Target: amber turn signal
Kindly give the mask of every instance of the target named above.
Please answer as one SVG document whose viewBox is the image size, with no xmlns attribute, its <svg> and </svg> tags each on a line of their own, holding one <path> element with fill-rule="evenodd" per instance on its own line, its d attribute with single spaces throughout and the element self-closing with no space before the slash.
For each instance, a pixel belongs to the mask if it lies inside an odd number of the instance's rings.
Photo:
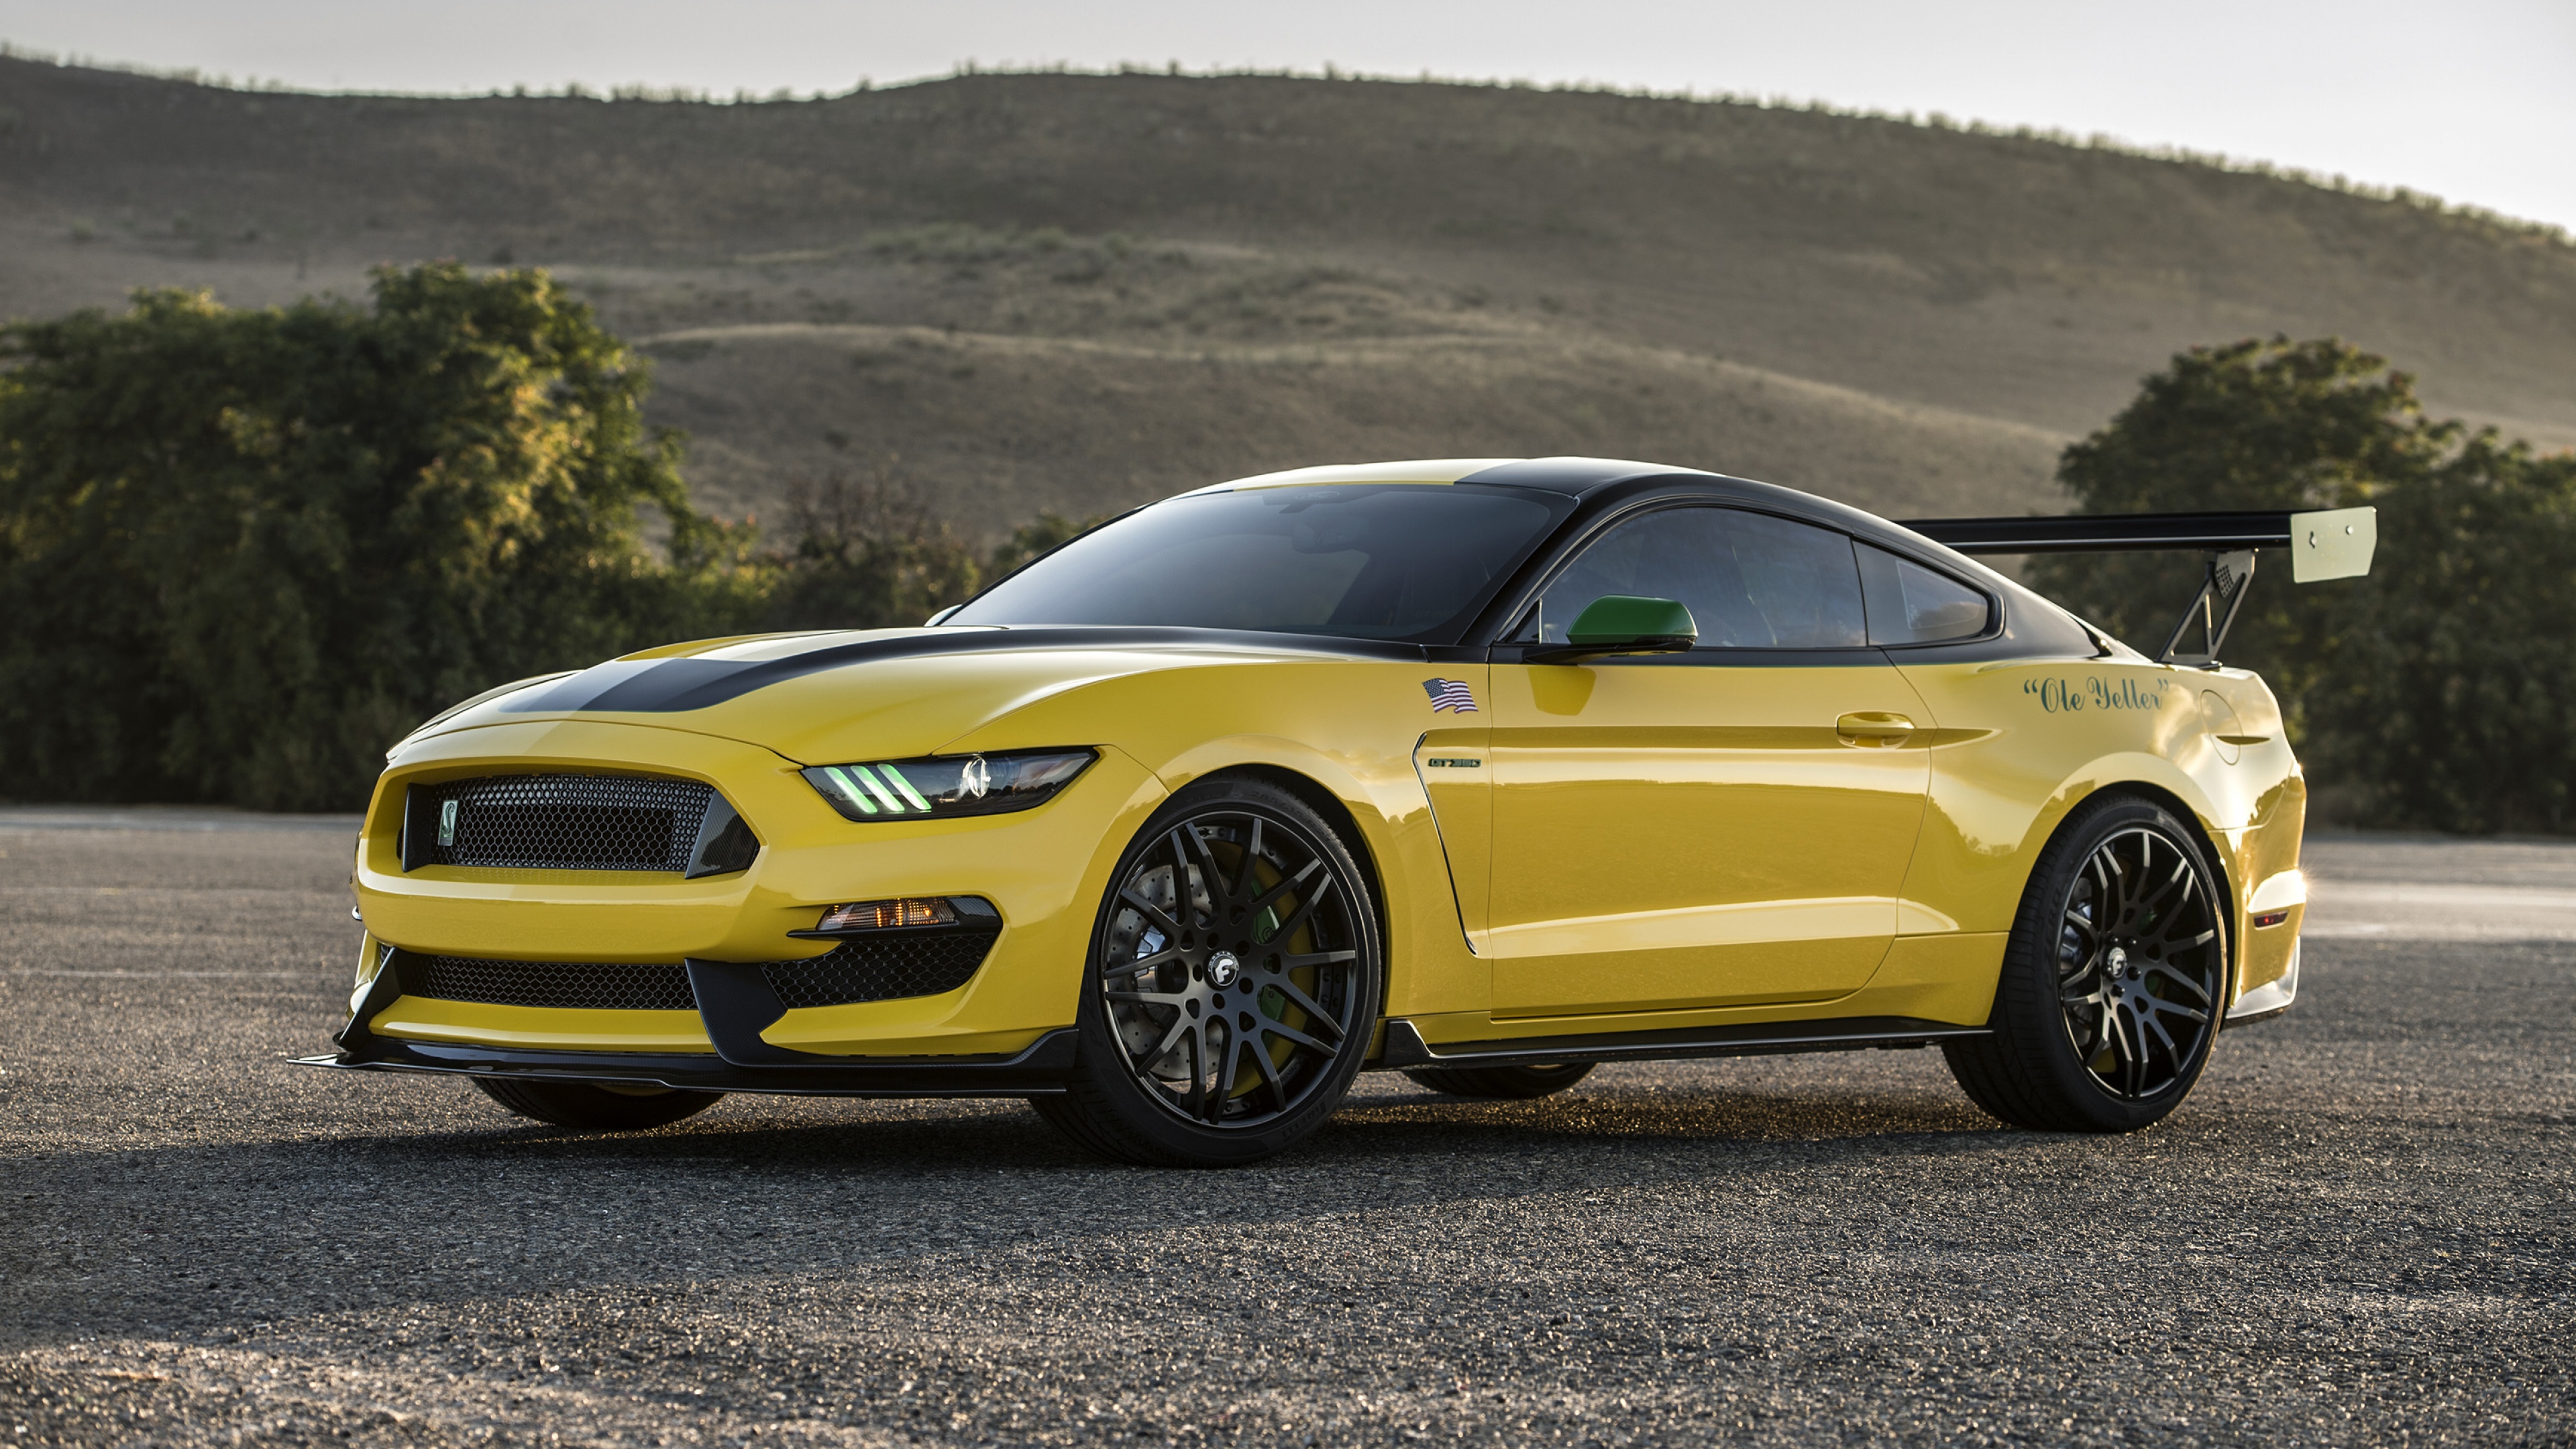
<svg viewBox="0 0 2576 1449">
<path fill-rule="evenodd" d="M 835 906 L 825 912 L 815 929 L 824 931 L 887 929 L 958 924 L 958 913 L 946 898 L 901 898 Z"/>
</svg>

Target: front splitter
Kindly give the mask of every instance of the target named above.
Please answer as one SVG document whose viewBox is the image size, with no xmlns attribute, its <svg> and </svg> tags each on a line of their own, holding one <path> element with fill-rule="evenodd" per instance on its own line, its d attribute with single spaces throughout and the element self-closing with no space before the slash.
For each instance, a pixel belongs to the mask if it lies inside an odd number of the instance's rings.
<svg viewBox="0 0 2576 1449">
<path fill-rule="evenodd" d="M 359 1049 L 338 1054 L 292 1059 L 293 1064 L 346 1070 L 429 1073 L 529 1080 L 608 1082 L 701 1091 L 861 1097 L 1020 1097 L 1060 1094 L 1076 1063 L 1076 1031 L 1054 1030 L 1014 1055 L 880 1058 L 808 1056 L 807 1060 L 743 1065 L 729 1063 L 713 1053 L 635 1053 L 536 1050 L 409 1041 L 369 1034 Z"/>
</svg>

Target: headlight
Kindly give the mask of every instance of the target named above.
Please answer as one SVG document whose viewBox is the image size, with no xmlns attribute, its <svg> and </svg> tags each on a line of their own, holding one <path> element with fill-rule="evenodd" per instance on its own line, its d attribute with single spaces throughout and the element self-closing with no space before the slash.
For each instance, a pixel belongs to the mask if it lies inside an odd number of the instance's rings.
<svg viewBox="0 0 2576 1449">
<path fill-rule="evenodd" d="M 843 817 L 856 821 L 961 817 L 1022 811 L 1044 803 L 1096 760 L 1098 751 L 1086 748 L 935 757 L 811 767 L 801 773 Z"/>
</svg>

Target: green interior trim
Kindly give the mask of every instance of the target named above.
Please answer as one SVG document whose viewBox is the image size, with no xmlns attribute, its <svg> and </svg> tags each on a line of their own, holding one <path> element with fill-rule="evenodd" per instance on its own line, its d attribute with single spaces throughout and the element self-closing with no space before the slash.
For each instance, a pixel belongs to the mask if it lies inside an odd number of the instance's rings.
<svg viewBox="0 0 2576 1449">
<path fill-rule="evenodd" d="M 1652 640 L 1684 638 L 1696 640 L 1698 629 L 1686 606 L 1675 600 L 1637 596 L 1607 595 L 1596 598 L 1584 608 L 1567 631 L 1567 643 L 1580 646 L 1613 645 Z"/>
</svg>

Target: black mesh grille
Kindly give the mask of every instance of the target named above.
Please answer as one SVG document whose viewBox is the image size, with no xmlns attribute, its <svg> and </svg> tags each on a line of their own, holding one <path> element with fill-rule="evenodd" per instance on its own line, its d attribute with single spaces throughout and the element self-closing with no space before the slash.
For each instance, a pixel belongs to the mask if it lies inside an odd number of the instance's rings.
<svg viewBox="0 0 2576 1449">
<path fill-rule="evenodd" d="M 996 937 L 986 932 L 920 935 L 905 931 L 889 931 L 846 940 L 826 955 L 804 960 L 772 963 L 765 967 L 768 983 L 789 1008 L 819 1007 L 944 993 L 962 986 L 979 968 Z"/>
<path fill-rule="evenodd" d="M 696 1010 L 685 966 L 678 963 L 564 963 L 435 956 L 415 959 L 414 975 L 405 982 L 407 993 L 436 999 L 520 1006 L 610 1010 Z"/>
<path fill-rule="evenodd" d="M 715 791 L 696 781 L 621 775 L 510 775 L 451 781 L 415 788 L 409 805 L 422 863 L 464 866 L 685 872 Z M 457 806 L 451 843 L 441 845 L 446 805 Z"/>
</svg>

